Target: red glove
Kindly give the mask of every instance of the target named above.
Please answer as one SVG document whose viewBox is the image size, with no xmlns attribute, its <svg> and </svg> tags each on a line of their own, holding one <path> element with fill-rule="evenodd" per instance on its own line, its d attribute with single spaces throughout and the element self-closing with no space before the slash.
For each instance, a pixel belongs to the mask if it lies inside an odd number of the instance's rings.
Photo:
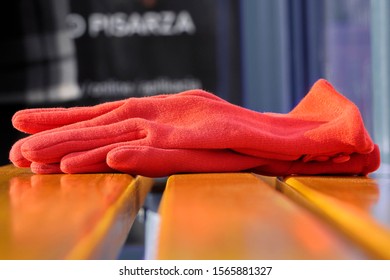
<svg viewBox="0 0 390 280">
<path fill-rule="evenodd" d="M 164 119 L 167 112 L 161 115 L 157 112 L 153 112 L 154 116 L 149 114 L 155 109 L 159 110 L 159 106 L 153 107 L 156 99 L 172 98 L 172 95 L 161 95 L 145 98 L 132 98 L 125 100 L 110 102 L 90 107 L 56 108 L 29 109 L 19 111 L 13 116 L 12 121 L 14 127 L 23 132 L 31 134 L 35 133 L 42 138 L 46 133 L 51 134 L 63 130 L 72 131 L 81 128 L 109 124 L 113 124 L 120 120 L 120 116 L 115 114 L 123 114 L 128 118 L 136 118 L 147 119 L 148 117 Z M 29 167 L 31 163 L 22 153 L 22 147 L 24 143 L 29 141 L 35 136 L 22 139 L 15 143 L 10 152 L 10 159 L 17 167 Z M 209 93 L 199 90 L 191 91 L 180 93 L 181 97 L 186 98 L 202 97 L 221 102 L 227 102 L 218 97 Z M 100 131 L 106 128 L 100 127 Z M 163 105 L 160 110 L 164 110 Z"/>
<path fill-rule="evenodd" d="M 292 161 L 285 161 L 259 158 L 238 154 L 228 150 L 213 150 L 167 149 L 163 149 L 151 147 L 131 147 L 127 146 L 116 155 L 109 153 L 108 160 L 108 165 L 115 170 L 134 175 L 141 175 L 151 177 L 162 177 L 179 173 L 206 172 L 229 172 L 248 171 L 271 176 L 282 176 L 295 174 L 304 175 L 326 174 L 353 175 L 365 175 L 376 170 L 380 165 L 379 150 L 377 146 L 370 154 L 361 154 L 355 153 L 351 155 L 349 160 L 341 163 L 336 163 L 331 160 L 323 161 L 315 161 L 305 162 L 300 160 Z M 62 173 L 61 169 L 59 164 L 42 164 L 34 162 L 31 165 L 32 171 L 39 174 Z M 66 160 L 60 164 L 66 166 Z"/>
<path fill-rule="evenodd" d="M 119 148 L 115 150 L 116 155 L 110 152 L 108 158 L 108 165 L 117 170 L 125 173 L 142 175 L 152 177 L 160 177 L 178 173 L 201 172 L 223 172 L 250 171 L 264 175 L 275 176 L 282 176 L 294 174 L 306 175 L 321 174 L 365 175 L 375 170 L 379 167 L 379 150 L 376 145 L 374 149 L 370 154 L 359 154 L 355 153 L 351 155 L 349 161 L 335 163 L 331 160 L 320 162 L 316 161 L 304 162 L 300 160 L 294 161 L 287 161 L 259 158 L 236 154 L 225 150 L 195 150 L 173 149 L 161 149 L 150 147 L 127 147 L 118 152 Z"/>
<path fill-rule="evenodd" d="M 243 155 L 253 156 L 263 160 L 286 161 L 290 162 L 300 160 L 307 162 L 312 160 L 344 163 L 349 160 L 351 154 L 370 154 L 374 149 L 374 145 L 365 128 L 358 109 L 355 105 L 335 91 L 331 85 L 324 80 L 319 80 L 298 106 L 288 114 L 257 113 L 234 105 L 203 91 L 195 90 L 173 95 L 143 98 L 133 98 L 91 107 L 65 109 L 27 110 L 18 112 L 13 119 L 14 126 L 22 131 L 33 132 L 42 131 L 15 144 L 10 153 L 10 158 L 16 165 L 25 166 L 31 161 L 37 166 L 60 166 L 62 171 L 70 173 L 91 172 L 100 172 L 109 170 L 108 166 L 118 169 L 117 164 L 134 154 L 134 147 L 142 150 L 146 147 L 167 150 L 194 150 L 201 154 L 203 150 L 232 150 Z M 198 165 L 190 155 L 186 160 L 188 169 L 195 172 Z M 144 153 L 148 162 L 156 160 L 155 153 Z"/>
</svg>

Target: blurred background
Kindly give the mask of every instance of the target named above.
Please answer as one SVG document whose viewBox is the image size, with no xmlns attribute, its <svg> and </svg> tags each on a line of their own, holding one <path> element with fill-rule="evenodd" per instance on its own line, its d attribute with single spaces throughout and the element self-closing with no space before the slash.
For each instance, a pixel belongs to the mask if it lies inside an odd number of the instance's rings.
<svg viewBox="0 0 390 280">
<path fill-rule="evenodd" d="M 194 1 L 160 0 L 15 0 L 7 4 L 7 10 L 2 8 L 0 50 L 1 164 L 8 164 L 8 152 L 12 143 L 23 135 L 12 128 L 11 117 L 16 111 L 24 108 L 41 107 L 88 105 L 135 96 L 146 96 L 164 93 L 174 93 L 193 88 L 203 88 L 231 102 L 257 111 L 286 113 L 299 102 L 318 78 L 326 78 L 343 94 L 357 104 L 361 111 L 367 128 L 381 148 L 384 171 L 389 161 L 389 80 L 390 0 L 200 0 Z"/>
<path fill-rule="evenodd" d="M 24 135 L 12 127 L 11 118 L 15 112 L 24 108 L 92 105 L 107 101 L 167 93 L 174 93 L 195 88 L 205 89 L 235 104 L 261 112 L 287 113 L 302 99 L 316 80 L 322 78 L 329 80 L 338 90 L 358 106 L 362 114 L 366 127 L 376 143 L 380 145 L 382 162 L 379 174 L 388 174 L 390 169 L 390 1 L 386 0 L 199 0 L 193 1 L 171 0 L 12 0 L 1 10 L 0 23 L 0 165 L 9 164 L 8 154 L 12 144 Z M 157 208 L 166 181 L 161 181 L 148 197 L 133 226 L 120 258 L 132 259 L 147 258 L 153 240 L 145 240 L 146 232 L 156 232 Z"/>
</svg>

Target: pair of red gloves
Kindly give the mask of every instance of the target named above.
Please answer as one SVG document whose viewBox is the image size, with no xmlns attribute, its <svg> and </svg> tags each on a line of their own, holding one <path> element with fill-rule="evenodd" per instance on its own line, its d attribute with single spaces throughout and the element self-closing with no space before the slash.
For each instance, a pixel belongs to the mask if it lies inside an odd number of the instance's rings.
<svg viewBox="0 0 390 280">
<path fill-rule="evenodd" d="M 255 112 L 232 104 L 209 93 L 201 90 L 191 90 L 176 94 L 154 96 L 110 102 L 90 107 L 57 108 L 45 109 L 28 109 L 17 112 L 12 119 L 14 127 L 31 135 L 15 143 L 10 152 L 10 159 L 17 167 L 30 167 L 34 173 L 85 173 L 118 171 L 138 175 L 158 177 L 179 173 L 198 172 L 224 172 L 251 171 L 266 175 L 317 174 L 341 174 L 364 175 L 374 171 L 379 167 L 379 151 L 366 130 L 358 108 L 350 101 L 337 92 L 326 80 L 318 80 L 302 101 L 288 114 L 264 113 Z"/>
</svg>

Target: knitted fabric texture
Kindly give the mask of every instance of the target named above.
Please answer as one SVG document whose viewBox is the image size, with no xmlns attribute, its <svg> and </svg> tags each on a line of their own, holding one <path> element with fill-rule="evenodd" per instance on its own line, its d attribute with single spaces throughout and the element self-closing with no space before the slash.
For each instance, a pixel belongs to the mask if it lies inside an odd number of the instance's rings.
<svg viewBox="0 0 390 280">
<path fill-rule="evenodd" d="M 15 114 L 12 121 L 15 128 L 32 135 L 15 143 L 10 152 L 10 159 L 16 166 L 29 167 L 36 173 L 77 173 L 117 171 L 153 177 L 165 176 L 176 173 L 191 172 L 228 172 L 249 170 L 266 175 L 315 174 L 365 174 L 375 171 L 379 166 L 379 150 L 368 134 L 358 108 L 350 101 L 335 90 L 332 85 L 322 78 L 316 82 L 308 93 L 292 111 L 286 114 L 256 112 L 230 103 L 210 93 L 200 90 L 190 90 L 181 93 L 140 98 L 131 98 L 90 107 L 35 109 L 22 110 Z"/>
</svg>

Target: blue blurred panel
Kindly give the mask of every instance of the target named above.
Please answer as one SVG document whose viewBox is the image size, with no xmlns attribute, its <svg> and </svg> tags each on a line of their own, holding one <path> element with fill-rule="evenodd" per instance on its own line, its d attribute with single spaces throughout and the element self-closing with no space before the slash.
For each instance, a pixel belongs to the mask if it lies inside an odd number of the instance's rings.
<svg viewBox="0 0 390 280">
<path fill-rule="evenodd" d="M 288 23 L 287 10 L 287 2 L 283 0 L 269 1 L 247 1 L 243 0 L 241 4 L 242 32 L 242 70 L 244 89 L 243 105 L 248 108 L 260 111 L 286 112 L 290 109 L 291 99 L 290 76 L 289 44 L 287 27 Z"/>
<path fill-rule="evenodd" d="M 325 2 L 326 13 L 325 22 L 325 56 L 326 78 L 343 94 L 352 101 L 359 107 L 368 130 L 372 133 L 372 93 L 371 64 L 370 5 L 370 1 L 354 0 L 330 0 Z"/>
<path fill-rule="evenodd" d="M 383 170 L 389 173 L 390 155 L 390 115 L 389 111 L 390 105 L 390 24 L 390 1 L 384 0 L 372 0 L 371 3 L 372 27 L 372 63 L 373 73 L 372 77 L 373 81 L 373 117 L 374 139 L 379 145 L 381 150 L 381 157 Z"/>
<path fill-rule="evenodd" d="M 324 38 L 323 31 L 323 0 L 311 1 L 298 0 L 254 1 L 243 0 L 241 3 L 243 59 L 244 106 L 261 111 L 287 112 L 303 98 L 316 80 L 323 77 L 324 70 L 323 55 L 323 42 Z"/>
</svg>

